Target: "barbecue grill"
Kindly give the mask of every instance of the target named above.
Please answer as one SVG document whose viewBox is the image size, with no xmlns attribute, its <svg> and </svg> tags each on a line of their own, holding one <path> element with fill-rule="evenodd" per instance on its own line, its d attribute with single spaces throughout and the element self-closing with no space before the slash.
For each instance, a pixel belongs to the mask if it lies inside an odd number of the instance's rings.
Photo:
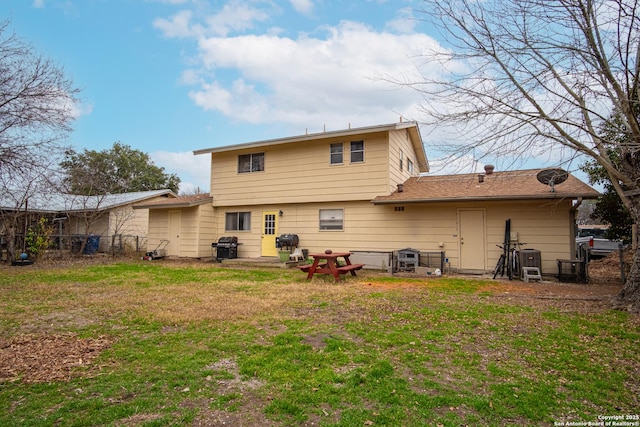
<svg viewBox="0 0 640 427">
<path fill-rule="evenodd" d="M 297 234 L 283 234 L 278 237 L 278 247 L 283 248 L 288 247 L 290 250 L 299 246 L 299 238 Z"/>
<path fill-rule="evenodd" d="M 238 240 L 236 236 L 228 236 L 226 237 L 220 237 L 216 243 L 212 243 L 212 251 L 215 247 L 216 251 L 216 257 L 217 261 L 224 259 L 233 259 L 237 258 L 237 254 Z"/>
</svg>

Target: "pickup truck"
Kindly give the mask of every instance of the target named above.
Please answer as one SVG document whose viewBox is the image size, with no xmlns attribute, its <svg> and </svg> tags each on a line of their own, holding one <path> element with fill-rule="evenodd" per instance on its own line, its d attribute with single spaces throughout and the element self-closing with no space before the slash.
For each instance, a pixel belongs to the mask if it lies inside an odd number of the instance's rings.
<svg viewBox="0 0 640 427">
<path fill-rule="evenodd" d="M 619 249 L 620 241 L 607 239 L 605 236 L 606 234 L 606 229 L 600 228 L 581 228 L 578 232 L 576 239 L 576 247 L 577 249 L 582 245 L 589 250 L 589 258 L 602 258 Z"/>
</svg>

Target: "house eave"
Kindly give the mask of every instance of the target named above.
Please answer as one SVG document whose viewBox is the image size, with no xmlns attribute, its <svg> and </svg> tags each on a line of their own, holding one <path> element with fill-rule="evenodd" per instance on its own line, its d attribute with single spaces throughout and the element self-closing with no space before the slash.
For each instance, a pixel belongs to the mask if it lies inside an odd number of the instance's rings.
<svg viewBox="0 0 640 427">
<path fill-rule="evenodd" d="M 508 196 L 466 197 L 427 198 L 401 199 L 386 199 L 380 200 L 374 199 L 370 202 L 375 205 L 388 205 L 411 204 L 423 204 L 461 202 L 504 201 L 525 200 L 557 200 L 555 201 L 570 199 L 572 200 L 580 198 L 587 199 L 594 199 L 598 197 L 591 195 L 584 195 L 564 194 L 552 193 L 549 195 L 530 195 Z"/>
<path fill-rule="evenodd" d="M 211 204 L 213 200 L 212 196 L 208 198 L 192 201 L 177 203 L 168 203 L 150 204 L 146 204 L 135 205 L 131 207 L 134 209 L 164 209 L 177 208 L 175 209 L 184 208 L 188 208 L 197 206 L 205 204 Z"/>
<path fill-rule="evenodd" d="M 381 132 L 386 132 L 394 130 L 410 129 L 413 128 L 417 130 L 418 127 L 416 122 L 402 122 L 396 123 L 364 127 L 344 129 L 335 131 L 328 131 L 275 139 L 264 140 L 232 145 L 195 150 L 193 152 L 194 155 L 209 154 L 258 148 L 301 142 L 318 140 L 335 137 L 344 137 L 362 134 Z M 415 133 L 414 138 L 419 140 L 420 150 L 424 155 L 424 150 L 420 136 L 419 131 Z M 426 168 L 426 165 L 421 165 L 422 168 Z"/>
</svg>

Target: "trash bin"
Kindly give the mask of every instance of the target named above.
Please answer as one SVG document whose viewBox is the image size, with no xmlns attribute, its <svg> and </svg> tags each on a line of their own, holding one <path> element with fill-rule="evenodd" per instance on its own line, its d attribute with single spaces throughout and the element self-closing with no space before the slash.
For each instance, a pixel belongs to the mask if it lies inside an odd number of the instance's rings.
<svg viewBox="0 0 640 427">
<path fill-rule="evenodd" d="M 96 253 L 98 249 L 99 245 L 100 237 L 101 236 L 89 235 L 86 242 L 85 247 L 83 251 L 83 254 L 87 255 L 91 255 Z"/>
<path fill-rule="evenodd" d="M 279 252 L 279 256 L 280 262 L 287 262 L 290 260 L 290 256 L 291 252 L 287 250 L 280 250 Z"/>
<path fill-rule="evenodd" d="M 71 252 L 75 254 L 79 254 L 81 249 L 82 243 L 82 238 L 80 237 L 73 237 L 71 241 Z"/>
</svg>

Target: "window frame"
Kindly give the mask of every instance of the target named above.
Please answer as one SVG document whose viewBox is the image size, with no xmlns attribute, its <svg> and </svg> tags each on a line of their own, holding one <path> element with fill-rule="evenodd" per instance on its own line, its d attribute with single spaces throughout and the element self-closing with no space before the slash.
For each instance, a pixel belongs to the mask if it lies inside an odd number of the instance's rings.
<svg viewBox="0 0 640 427">
<path fill-rule="evenodd" d="M 225 212 L 225 231 L 251 231 L 251 211 L 239 211 L 237 212 Z M 233 228 L 229 228 L 230 222 L 234 222 Z M 230 220 L 230 216 L 235 215 L 235 220 Z"/>
<path fill-rule="evenodd" d="M 239 174 L 248 173 L 265 172 L 265 152 L 260 152 L 258 153 L 254 153 L 244 154 L 238 155 L 237 173 Z M 246 168 L 241 166 L 247 163 L 249 167 L 248 170 L 243 170 Z"/>
<path fill-rule="evenodd" d="M 319 231 L 344 231 L 344 209 L 342 208 L 337 209 L 334 208 L 330 209 L 319 209 Z M 329 218 L 325 217 L 332 213 L 340 214 Z"/>
<path fill-rule="evenodd" d="M 344 145 L 341 141 L 340 143 L 331 143 L 330 146 L 330 165 L 340 165 L 344 164 Z M 338 155 L 338 153 L 340 157 L 340 161 L 334 161 L 334 155 Z M 341 152 L 334 152 L 333 150 L 334 148 L 338 148 L 339 145 L 340 151 Z"/>
<path fill-rule="evenodd" d="M 354 141 L 350 141 L 350 163 L 364 163 L 365 159 L 365 144 L 364 140 L 358 140 Z M 360 150 L 354 149 L 354 144 L 361 144 L 361 148 Z M 358 159 L 354 160 L 354 155 L 358 155 L 359 153 L 362 159 Z"/>
</svg>

